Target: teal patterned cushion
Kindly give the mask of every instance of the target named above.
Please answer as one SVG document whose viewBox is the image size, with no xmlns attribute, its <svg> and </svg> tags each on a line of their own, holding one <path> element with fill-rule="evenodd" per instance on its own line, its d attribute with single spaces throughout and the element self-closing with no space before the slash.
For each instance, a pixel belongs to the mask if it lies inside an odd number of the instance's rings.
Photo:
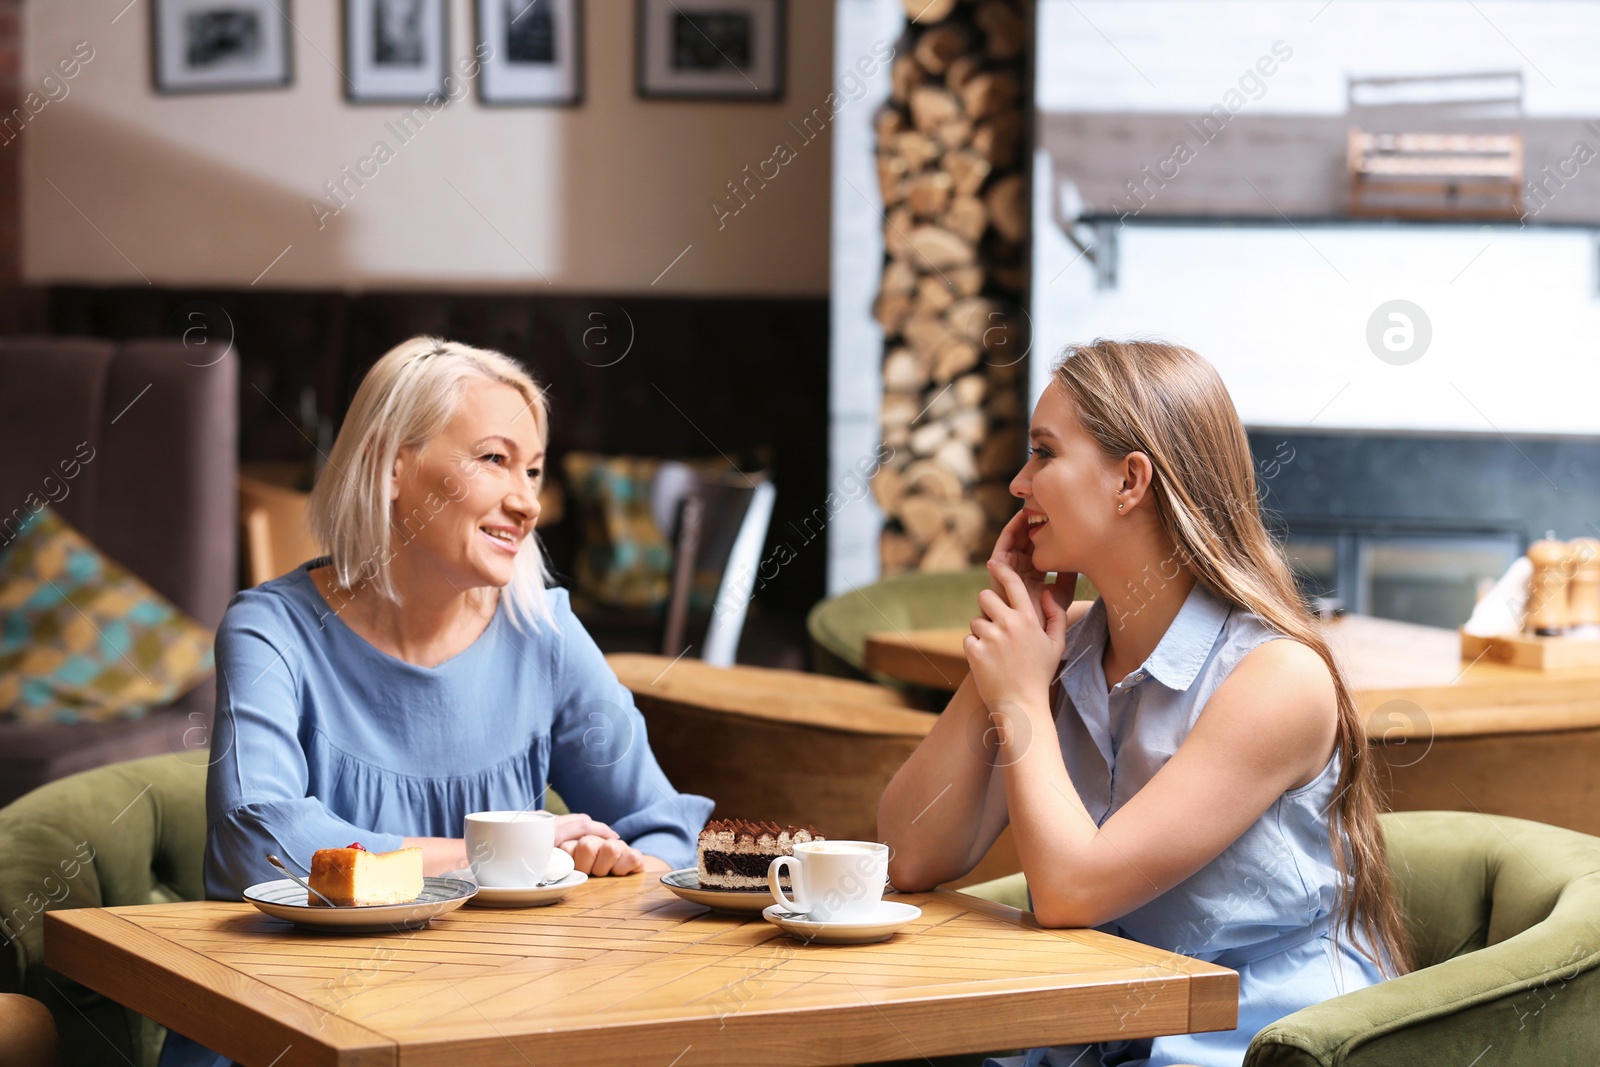
<svg viewBox="0 0 1600 1067">
<path fill-rule="evenodd" d="M 141 717 L 149 708 L 168 704 L 207 677 L 213 670 L 212 634 L 100 551 L 47 507 L 28 517 L 10 542 L 0 546 L 0 717 L 27 722 L 72 722 Z"/>
</svg>

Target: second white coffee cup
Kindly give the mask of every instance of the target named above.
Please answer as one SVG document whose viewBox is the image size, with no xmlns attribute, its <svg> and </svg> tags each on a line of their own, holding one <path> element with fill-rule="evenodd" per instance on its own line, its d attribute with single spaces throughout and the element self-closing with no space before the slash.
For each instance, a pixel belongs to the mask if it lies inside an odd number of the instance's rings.
<svg viewBox="0 0 1600 1067">
<path fill-rule="evenodd" d="M 554 846 L 555 816 L 544 811 L 487 811 L 468 814 L 465 818 L 464 837 L 470 865 L 474 876 L 480 885 L 493 888 L 517 888 L 530 887 L 544 880 Z"/>
<path fill-rule="evenodd" d="M 787 910 L 805 914 L 815 922 L 853 922 L 869 920 L 880 904 L 887 877 L 888 846 L 879 842 L 822 840 L 794 845 L 794 855 L 777 857 L 770 863 L 768 875 L 769 887 L 776 902 Z M 780 876 L 786 868 L 789 873 L 794 896 L 791 900 L 781 891 Z"/>
</svg>

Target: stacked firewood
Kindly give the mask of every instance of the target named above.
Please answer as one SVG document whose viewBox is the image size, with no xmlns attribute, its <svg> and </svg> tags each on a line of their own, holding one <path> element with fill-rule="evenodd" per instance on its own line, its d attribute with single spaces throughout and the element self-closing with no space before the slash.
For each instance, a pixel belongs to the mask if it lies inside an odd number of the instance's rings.
<svg viewBox="0 0 1600 1067">
<path fill-rule="evenodd" d="M 891 98 L 875 117 L 878 177 L 885 213 L 885 264 L 874 313 L 885 334 L 882 422 L 885 441 L 896 450 L 874 480 L 875 497 L 887 516 L 880 545 L 883 573 L 959 569 L 985 559 L 1001 526 L 1016 510 L 1006 486 L 1023 461 L 1025 440 L 1027 242 L 1030 212 L 1025 138 L 1030 107 L 1028 56 L 1033 23 L 1030 0 L 904 0 L 909 20 L 893 61 Z"/>
</svg>

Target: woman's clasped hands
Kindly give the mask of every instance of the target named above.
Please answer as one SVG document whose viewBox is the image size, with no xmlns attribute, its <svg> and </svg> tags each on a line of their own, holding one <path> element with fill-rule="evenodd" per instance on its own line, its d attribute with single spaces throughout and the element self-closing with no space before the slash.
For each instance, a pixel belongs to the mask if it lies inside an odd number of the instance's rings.
<svg viewBox="0 0 1600 1067">
<path fill-rule="evenodd" d="M 646 860 L 643 853 L 629 845 L 608 825 L 583 814 L 569 814 L 556 817 L 555 845 L 572 855 L 576 870 L 596 876 L 633 874 L 646 869 Z"/>
</svg>

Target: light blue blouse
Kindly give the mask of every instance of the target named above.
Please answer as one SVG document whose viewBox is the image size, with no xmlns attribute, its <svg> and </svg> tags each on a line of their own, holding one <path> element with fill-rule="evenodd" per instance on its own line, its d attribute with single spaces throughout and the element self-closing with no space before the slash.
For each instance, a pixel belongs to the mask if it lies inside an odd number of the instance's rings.
<svg viewBox="0 0 1600 1067">
<path fill-rule="evenodd" d="M 992 1063 L 1082 1067 L 1187 1064 L 1203 1067 L 1237 1067 L 1257 1031 L 1297 1009 L 1381 980 L 1381 971 L 1344 936 L 1335 949 L 1330 929 L 1338 882 L 1330 845 L 1328 812 L 1335 798 L 1340 761 L 1337 752 L 1312 783 L 1287 792 L 1219 856 L 1183 882 L 1101 929 L 1142 943 L 1235 969 L 1241 976 L 1237 1030 L 1033 1050 L 1024 1057 Z M 1187 737 L 1211 696 L 1248 652 L 1279 636 L 1259 617 L 1229 604 L 1197 584 L 1147 661 L 1108 690 L 1102 660 L 1108 637 L 1107 612 L 1099 600 L 1068 634 L 1057 702 L 1057 731 L 1067 770 L 1088 812 L 1100 826 L 1151 780 Z M 1129 1017 L 1141 1008 L 1136 989 L 1124 1006 Z"/>
<path fill-rule="evenodd" d="M 629 844 L 676 867 L 693 865 L 696 837 L 714 806 L 707 798 L 676 792 L 651 754 L 642 715 L 572 611 L 566 590 L 547 591 L 557 627 L 527 634 L 513 627 L 502 603 L 488 629 L 466 650 L 431 668 L 410 664 L 379 651 L 343 623 L 307 574 L 321 559 L 233 597 L 216 637 L 217 707 L 207 791 L 208 839 L 204 875 L 208 898 L 236 900 L 251 883 L 281 877 L 263 858 L 269 851 L 304 869 L 315 850 L 359 841 L 374 851 L 398 848 L 404 836 L 461 837 L 467 812 L 538 806 L 548 782 L 571 808 L 610 824 Z"/>
</svg>

